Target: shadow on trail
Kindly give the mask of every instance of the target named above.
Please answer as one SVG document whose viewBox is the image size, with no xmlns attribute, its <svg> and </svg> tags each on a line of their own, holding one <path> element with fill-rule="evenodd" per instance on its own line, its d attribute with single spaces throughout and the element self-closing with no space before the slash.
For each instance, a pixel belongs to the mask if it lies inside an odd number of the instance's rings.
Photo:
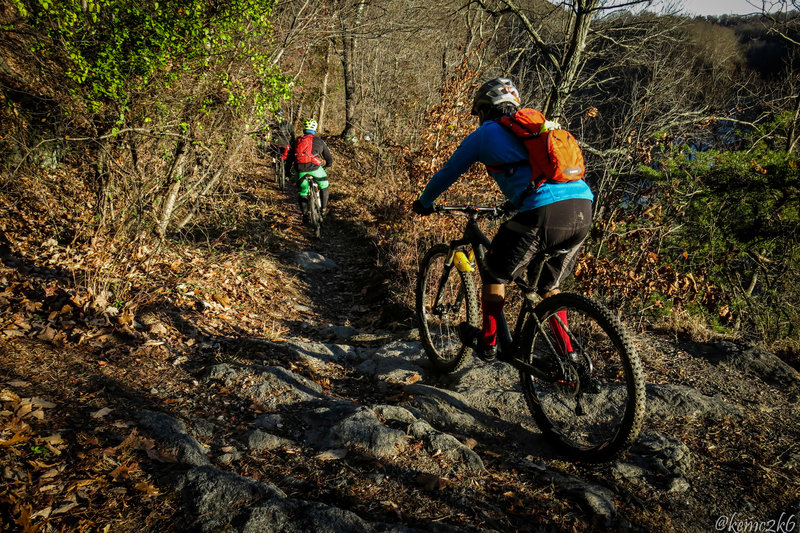
<svg viewBox="0 0 800 533">
<path fill-rule="evenodd" d="M 314 237 L 312 228 L 303 225 L 297 198 L 298 188 L 290 179 L 283 191 L 278 187 L 270 164 L 263 162 L 252 167 L 248 189 L 233 190 L 237 200 L 237 213 L 205 213 L 204 222 L 172 238 L 207 246 L 215 250 L 248 250 L 263 254 L 278 263 L 284 271 L 302 282 L 305 302 L 297 302 L 303 307 L 308 307 L 320 323 L 336 325 L 354 325 L 360 328 L 375 328 L 390 322 L 404 322 L 411 328 L 410 310 L 389 302 L 388 273 L 377 267 L 378 250 L 363 223 L 346 211 L 347 193 L 336 184 L 346 179 L 342 170 L 335 168 L 331 171 L 329 213 L 325 221 L 320 240 Z M 336 263 L 338 268 L 325 271 L 302 270 L 297 257 L 302 252 L 316 252 Z"/>
</svg>

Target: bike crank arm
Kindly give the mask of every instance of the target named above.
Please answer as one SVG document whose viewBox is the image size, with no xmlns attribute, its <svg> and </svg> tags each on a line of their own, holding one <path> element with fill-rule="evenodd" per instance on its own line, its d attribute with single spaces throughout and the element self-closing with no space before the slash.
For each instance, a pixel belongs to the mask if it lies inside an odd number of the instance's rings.
<svg viewBox="0 0 800 533">
<path fill-rule="evenodd" d="M 551 382 L 557 382 L 561 380 L 555 380 L 549 375 L 533 365 L 515 357 L 504 360 L 506 362 L 518 370 L 526 372 L 533 375 L 542 381 Z"/>
<path fill-rule="evenodd" d="M 576 396 L 580 390 L 580 382 L 576 380 L 570 381 L 563 379 L 554 379 L 552 375 L 541 370 L 537 367 L 514 356 L 509 359 L 504 359 L 504 361 L 520 371 L 524 371 L 545 382 L 552 383 L 574 389 L 574 392 L 570 395 Z"/>
</svg>

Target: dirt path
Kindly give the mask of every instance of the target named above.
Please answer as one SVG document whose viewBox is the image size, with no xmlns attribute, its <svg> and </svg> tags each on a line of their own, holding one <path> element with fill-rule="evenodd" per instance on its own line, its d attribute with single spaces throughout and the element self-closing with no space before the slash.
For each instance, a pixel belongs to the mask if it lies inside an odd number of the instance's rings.
<svg viewBox="0 0 800 533">
<path fill-rule="evenodd" d="M 238 228 L 203 228 L 211 246 L 177 242 L 159 271 L 164 284 L 151 290 L 168 295 L 129 322 L 78 312 L 62 270 L 38 265 L 42 257 L 5 258 L 0 266 L 0 476 L 0 519 L 4 531 L 211 531 L 220 530 L 299 531 L 338 530 L 361 531 L 740 531 L 749 524 L 780 524 L 781 531 L 796 531 L 800 505 L 800 421 L 797 409 L 800 387 L 797 373 L 770 354 L 728 342 L 699 344 L 649 333 L 636 336 L 648 383 L 648 416 L 639 442 L 621 460 L 599 465 L 566 462 L 529 420 L 515 373 L 501 363 L 471 362 L 456 375 L 436 376 L 410 332 L 410 312 L 386 311 L 387 288 L 375 247 L 346 210 L 348 198 L 334 188 L 331 214 L 320 241 L 303 227 L 291 191 L 281 192 L 255 167 L 251 190 L 237 192 L 245 224 Z M 298 253 L 319 252 L 339 267 L 311 273 L 298 266 Z M 331 325 L 374 334 L 394 324 L 397 330 L 373 343 L 334 334 Z M 279 324 L 264 328 L 264 316 Z"/>
<path fill-rule="evenodd" d="M 410 329 L 414 326 L 407 313 L 403 320 L 399 320 L 396 311 L 388 301 L 388 278 L 392 274 L 379 267 L 378 251 L 371 238 L 365 235 L 363 225 L 347 208 L 347 204 L 354 200 L 347 198 L 347 192 L 332 179 L 329 212 L 324 223 L 321 238 L 316 239 L 310 227 L 303 226 L 296 198 L 296 187 L 290 182 L 284 191 L 280 191 L 270 173 L 258 190 L 259 197 L 266 203 L 279 203 L 295 238 L 290 247 L 281 252 L 286 264 L 296 263 L 296 256 L 303 252 L 317 253 L 337 264 L 335 269 L 305 272 L 303 276 L 305 300 L 300 304 L 312 309 L 313 319 L 319 326 L 350 326 L 359 331 L 382 329 L 388 327 Z"/>
</svg>

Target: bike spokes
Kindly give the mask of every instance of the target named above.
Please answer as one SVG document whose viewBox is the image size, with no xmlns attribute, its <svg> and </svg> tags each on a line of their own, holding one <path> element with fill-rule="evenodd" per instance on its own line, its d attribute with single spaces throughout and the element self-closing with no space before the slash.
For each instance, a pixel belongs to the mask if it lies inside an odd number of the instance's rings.
<svg viewBox="0 0 800 533">
<path fill-rule="evenodd" d="M 644 408 L 644 388 L 639 361 L 629 340 L 619 324 L 608 311 L 591 300 L 571 294 L 563 294 L 544 302 L 536 309 L 539 322 L 535 327 L 527 327 L 528 351 L 528 362 L 546 371 L 549 379 L 541 379 L 521 370 L 524 392 L 536 421 L 547 435 L 568 446 L 577 454 L 589 458 L 609 457 L 625 448 L 638 433 Z"/>
<path fill-rule="evenodd" d="M 464 321 L 475 325 L 478 320 L 477 297 L 472 276 L 445 264 L 450 250 L 443 245 L 433 249 L 423 260 L 417 290 L 417 313 L 421 335 L 426 352 L 438 370 L 447 372 L 455 370 L 463 362 L 469 351 L 463 346 L 458 334 L 458 326 Z"/>
</svg>

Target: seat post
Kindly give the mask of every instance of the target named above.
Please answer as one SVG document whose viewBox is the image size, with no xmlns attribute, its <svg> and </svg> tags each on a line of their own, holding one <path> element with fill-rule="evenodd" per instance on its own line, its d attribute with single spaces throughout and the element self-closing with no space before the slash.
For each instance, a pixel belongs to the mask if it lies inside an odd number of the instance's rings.
<svg viewBox="0 0 800 533">
<path fill-rule="evenodd" d="M 549 259 L 553 257 L 553 254 L 545 251 L 540 253 L 538 257 L 538 263 L 535 276 L 533 280 L 529 280 L 532 291 L 536 293 L 538 288 L 538 283 L 542 273 L 545 265 Z"/>
</svg>

